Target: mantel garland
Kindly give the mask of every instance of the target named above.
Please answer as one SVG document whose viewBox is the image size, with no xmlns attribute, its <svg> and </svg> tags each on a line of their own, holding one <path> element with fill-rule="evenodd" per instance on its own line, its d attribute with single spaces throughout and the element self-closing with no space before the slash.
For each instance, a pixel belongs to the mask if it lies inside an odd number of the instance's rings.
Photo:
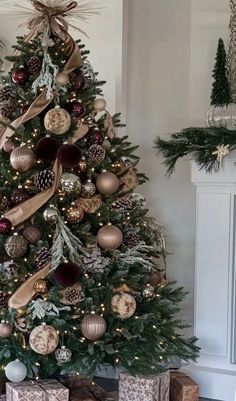
<svg viewBox="0 0 236 401">
<path fill-rule="evenodd" d="M 195 161 L 200 169 L 204 169 L 208 173 L 213 171 L 217 172 L 222 166 L 223 158 L 230 152 L 236 149 L 236 130 L 233 131 L 222 128 L 213 127 L 205 128 L 190 127 L 182 130 L 178 133 L 171 134 L 170 139 L 166 140 L 159 137 L 156 138 L 154 144 L 155 149 L 164 157 L 164 163 L 167 168 L 167 175 L 170 176 L 174 171 L 177 160 L 185 156 L 188 156 Z"/>
</svg>

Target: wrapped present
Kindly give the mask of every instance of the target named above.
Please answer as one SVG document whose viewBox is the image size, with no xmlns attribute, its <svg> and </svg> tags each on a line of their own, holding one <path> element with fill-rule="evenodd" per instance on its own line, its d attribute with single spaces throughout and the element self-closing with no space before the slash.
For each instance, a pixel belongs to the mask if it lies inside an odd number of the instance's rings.
<svg viewBox="0 0 236 401">
<path fill-rule="evenodd" d="M 169 371 L 159 375 L 145 377 L 143 376 L 137 376 L 135 377 L 125 373 L 120 374 L 119 389 L 119 401 L 169 401 L 169 394 L 170 376 Z"/>
<path fill-rule="evenodd" d="M 70 395 L 70 401 L 105 401 L 107 397 L 107 393 L 99 386 L 91 380 L 85 378 L 81 378 L 77 376 L 70 376 L 67 378 L 61 378 L 60 381 L 63 385 L 69 389 Z"/>
<path fill-rule="evenodd" d="M 28 381 L 17 383 L 6 383 L 6 401 L 65 401 L 69 401 L 69 390 L 56 380 L 42 380 L 36 382 L 32 381 L 32 382 Z"/>
<path fill-rule="evenodd" d="M 183 372 L 179 371 L 175 372 L 171 372 L 170 386 L 170 400 L 173 401 L 199 401 L 199 385 Z"/>
</svg>

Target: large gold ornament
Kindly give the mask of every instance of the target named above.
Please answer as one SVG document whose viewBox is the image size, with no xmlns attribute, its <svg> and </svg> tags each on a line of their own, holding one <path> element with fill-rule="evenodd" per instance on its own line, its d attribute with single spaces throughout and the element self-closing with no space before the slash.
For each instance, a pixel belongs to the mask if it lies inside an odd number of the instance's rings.
<svg viewBox="0 0 236 401">
<path fill-rule="evenodd" d="M 79 223 L 84 217 L 84 210 L 79 206 L 75 207 L 72 207 L 68 210 L 67 215 L 67 221 L 72 224 L 75 223 Z"/>
<path fill-rule="evenodd" d="M 112 311 L 116 313 L 120 319 L 126 319 L 132 317 L 136 310 L 136 303 L 135 299 L 131 294 L 127 293 L 121 293 L 113 296 L 111 300 L 111 305 Z"/>
<path fill-rule="evenodd" d="M 41 355 L 47 355 L 53 352 L 57 348 L 59 341 L 59 339 L 57 331 L 51 326 L 45 325 L 47 324 L 43 324 L 39 326 L 38 326 L 32 330 L 30 334 L 29 341 L 29 343 L 34 352 L 35 352 Z"/>
<path fill-rule="evenodd" d="M 66 110 L 57 106 L 53 109 L 49 110 L 45 116 L 44 121 L 44 125 L 46 129 L 47 130 L 52 132 L 56 135 L 62 135 L 66 133 L 69 129 L 71 125 L 71 119 L 70 115 Z"/>
<path fill-rule="evenodd" d="M 123 241 L 123 235 L 121 231 L 118 227 L 115 226 L 110 224 L 103 226 L 98 232 L 97 236 L 97 240 L 100 247 L 106 250 L 113 250 L 118 249 L 121 245 Z"/>
<path fill-rule="evenodd" d="M 81 331 L 84 337 L 88 339 L 89 340 L 95 341 L 102 337 L 105 333 L 107 328 L 107 325 L 105 319 L 99 315 L 94 314 L 96 313 L 92 313 L 90 314 L 85 316 L 82 321 L 81 324 Z"/>
<path fill-rule="evenodd" d="M 99 192 L 103 194 L 104 195 L 108 196 L 113 194 L 118 190 L 119 186 L 119 181 L 116 175 L 110 172 L 104 172 L 100 174 L 99 174 L 96 181 L 96 186 Z"/>
<path fill-rule="evenodd" d="M 11 153 L 10 158 L 10 162 L 12 167 L 19 172 L 23 173 L 28 171 L 35 165 L 36 161 L 36 157 L 34 153 L 31 149 L 24 145 L 25 146 L 20 146 L 14 149 Z"/>
<path fill-rule="evenodd" d="M 7 254 L 12 258 L 17 258 L 23 256 L 27 251 L 28 247 L 28 243 L 26 239 L 23 236 L 15 234 L 7 238 L 5 245 L 5 249 Z"/>
</svg>

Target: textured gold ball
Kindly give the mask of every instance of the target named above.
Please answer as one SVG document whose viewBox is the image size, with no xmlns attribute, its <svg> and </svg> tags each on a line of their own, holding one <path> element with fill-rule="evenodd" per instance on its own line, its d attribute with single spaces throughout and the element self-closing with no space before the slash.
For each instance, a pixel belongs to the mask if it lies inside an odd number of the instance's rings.
<svg viewBox="0 0 236 401">
<path fill-rule="evenodd" d="M 63 73 L 59 73 L 56 78 L 57 85 L 58 84 L 62 86 L 66 86 L 65 85 L 69 84 L 69 78 L 67 74 Z"/>
<path fill-rule="evenodd" d="M 44 211 L 43 216 L 46 222 L 48 222 L 52 224 L 56 224 L 58 221 L 58 216 L 59 218 L 58 211 L 55 207 L 50 206 Z"/>
<path fill-rule="evenodd" d="M 117 294 L 112 297 L 111 301 L 111 305 L 112 311 L 116 313 L 120 319 L 125 319 L 129 318 L 135 313 L 136 309 L 136 303 L 135 299 L 131 294 L 127 293 L 120 293 L 122 294 Z"/>
<path fill-rule="evenodd" d="M 81 331 L 84 337 L 88 339 L 88 340 L 95 341 L 100 338 L 105 334 L 107 327 L 107 325 L 105 319 L 99 315 L 93 314 L 89 314 L 91 315 L 86 315 L 83 319 L 81 323 Z"/>
<path fill-rule="evenodd" d="M 23 231 L 23 235 L 30 244 L 34 244 L 38 242 L 41 238 L 42 235 L 40 230 L 36 227 L 32 226 L 27 226 Z"/>
<path fill-rule="evenodd" d="M 12 259 L 23 256 L 27 251 L 28 247 L 28 243 L 24 237 L 20 235 L 13 235 L 8 238 L 5 243 L 5 248 L 6 252 Z"/>
<path fill-rule="evenodd" d="M 123 241 L 123 235 L 120 229 L 117 227 L 113 225 L 107 224 L 109 225 L 104 226 L 98 231 L 97 238 L 98 243 L 100 247 L 106 250 L 113 250 L 118 249 L 121 245 Z"/>
<path fill-rule="evenodd" d="M 84 217 L 84 211 L 81 207 L 77 206 L 79 207 L 71 207 L 68 212 L 67 215 L 67 221 L 72 224 L 75 223 L 79 223 Z"/>
<path fill-rule="evenodd" d="M 27 313 L 27 307 L 25 306 L 17 309 L 16 308 L 16 313 L 18 318 L 25 317 Z"/>
<path fill-rule="evenodd" d="M 111 195 L 115 193 L 118 190 L 119 186 L 119 181 L 116 175 L 110 172 L 104 172 L 100 174 L 99 174 L 96 181 L 96 186 L 99 192 L 103 194 L 104 195 Z"/>
<path fill-rule="evenodd" d="M 33 288 L 34 286 L 34 291 L 39 295 L 43 295 L 47 293 L 48 291 L 48 286 L 46 280 L 42 279 L 40 279 L 35 282 Z"/>
<path fill-rule="evenodd" d="M 59 339 L 57 331 L 51 326 L 47 326 L 49 325 L 42 324 L 42 325 L 35 327 L 30 334 L 29 341 L 29 343 L 34 352 L 35 352 L 41 355 L 47 355 L 53 352 L 57 348 L 59 341 Z"/>
<path fill-rule="evenodd" d="M 11 166 L 16 170 L 21 173 L 29 171 L 35 164 L 36 162 L 36 157 L 33 151 L 26 146 L 24 145 L 25 146 L 20 146 L 16 148 L 11 152 L 10 159 Z"/>
<path fill-rule="evenodd" d="M 96 99 L 94 102 L 94 109 L 96 112 L 100 112 L 105 110 L 107 105 L 105 100 L 102 98 L 100 99 Z"/>
<path fill-rule="evenodd" d="M 64 109 L 57 107 L 53 109 L 48 111 L 44 119 L 44 123 L 46 130 L 50 131 L 56 135 L 62 135 L 66 133 L 69 129 L 71 125 L 71 118 L 69 113 Z"/>
</svg>

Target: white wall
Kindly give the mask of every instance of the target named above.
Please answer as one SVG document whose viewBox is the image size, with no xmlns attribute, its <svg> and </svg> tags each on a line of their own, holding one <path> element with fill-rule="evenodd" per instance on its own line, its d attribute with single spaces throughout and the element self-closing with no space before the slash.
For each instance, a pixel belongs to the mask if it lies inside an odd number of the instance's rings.
<svg viewBox="0 0 236 401">
<path fill-rule="evenodd" d="M 188 161 L 181 161 L 178 165 L 175 173 L 169 180 L 165 176 L 165 169 L 161 164 L 161 159 L 156 157 L 153 148 L 153 141 L 156 135 L 164 135 L 168 133 L 177 131 L 190 125 L 189 114 L 190 55 L 191 36 L 190 23 L 191 6 L 189 0 L 146 0 L 129 0 L 128 46 L 127 111 L 127 130 L 133 141 L 140 145 L 141 167 L 150 177 L 150 182 L 140 189 L 147 198 L 147 203 L 150 208 L 150 213 L 167 226 L 168 249 L 171 254 L 168 258 L 168 275 L 172 278 L 177 279 L 180 285 L 184 285 L 190 293 L 184 305 L 184 312 L 188 322 L 192 323 L 193 307 L 194 257 L 195 223 L 195 190 L 190 182 L 190 167 Z"/>
</svg>

